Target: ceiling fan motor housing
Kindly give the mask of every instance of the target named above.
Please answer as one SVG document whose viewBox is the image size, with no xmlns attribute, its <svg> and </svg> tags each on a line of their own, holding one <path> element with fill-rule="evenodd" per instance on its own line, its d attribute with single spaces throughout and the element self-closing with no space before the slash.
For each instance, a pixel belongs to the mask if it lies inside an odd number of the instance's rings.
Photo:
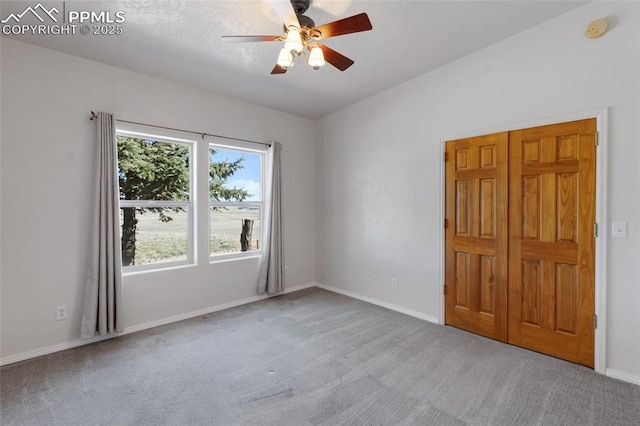
<svg viewBox="0 0 640 426">
<path fill-rule="evenodd" d="M 311 0 L 291 0 L 291 3 L 295 12 L 297 15 L 301 15 L 305 13 L 308 9 L 311 3 Z"/>
<path fill-rule="evenodd" d="M 310 29 L 315 27 L 315 23 L 310 17 L 303 15 L 308 9 L 311 3 L 311 0 L 291 0 L 291 3 L 294 10 L 298 19 L 301 28 L 305 27 Z"/>
<path fill-rule="evenodd" d="M 315 25 L 314 21 L 310 18 L 304 15 L 297 15 L 297 17 L 299 21 L 301 27 L 305 27 L 309 29 L 311 29 L 315 27 Z"/>
</svg>

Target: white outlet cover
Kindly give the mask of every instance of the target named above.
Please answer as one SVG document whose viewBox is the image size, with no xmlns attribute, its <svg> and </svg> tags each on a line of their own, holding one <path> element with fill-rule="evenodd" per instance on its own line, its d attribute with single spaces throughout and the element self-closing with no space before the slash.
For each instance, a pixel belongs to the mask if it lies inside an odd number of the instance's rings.
<svg viewBox="0 0 640 426">
<path fill-rule="evenodd" d="M 620 239 L 624 239 L 628 238 L 628 233 L 627 222 L 613 222 L 612 225 L 612 238 Z"/>
<path fill-rule="evenodd" d="M 62 305 L 64 306 L 57 306 L 56 309 L 56 319 L 57 321 L 64 320 L 68 318 L 68 309 L 66 305 Z"/>
</svg>

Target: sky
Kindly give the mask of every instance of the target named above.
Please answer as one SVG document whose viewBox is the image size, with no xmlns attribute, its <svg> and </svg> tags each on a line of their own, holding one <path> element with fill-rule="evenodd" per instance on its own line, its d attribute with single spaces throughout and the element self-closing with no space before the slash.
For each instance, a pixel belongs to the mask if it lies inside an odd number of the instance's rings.
<svg viewBox="0 0 640 426">
<path fill-rule="evenodd" d="M 246 189 L 250 195 L 246 201 L 259 201 L 260 187 L 260 154 L 249 152 L 243 152 L 216 148 L 216 153 L 211 158 L 214 162 L 225 161 L 231 162 L 241 157 L 245 159 L 243 162 L 244 168 L 240 169 L 231 177 L 226 182 L 225 187 L 232 188 L 234 187 Z"/>
</svg>

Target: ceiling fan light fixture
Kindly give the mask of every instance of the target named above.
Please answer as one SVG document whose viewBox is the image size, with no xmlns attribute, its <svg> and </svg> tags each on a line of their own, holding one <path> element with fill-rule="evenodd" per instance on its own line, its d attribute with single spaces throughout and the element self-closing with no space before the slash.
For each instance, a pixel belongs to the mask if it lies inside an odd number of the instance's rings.
<svg viewBox="0 0 640 426">
<path fill-rule="evenodd" d="M 325 65 L 325 61 L 323 52 L 321 48 L 315 45 L 311 50 L 308 60 L 308 64 L 315 70 L 316 70 Z"/>
<path fill-rule="evenodd" d="M 277 65 L 285 69 L 287 69 L 292 66 L 293 62 L 293 56 L 290 51 L 287 50 L 287 48 L 282 48 L 280 51 L 277 61 Z"/>
<path fill-rule="evenodd" d="M 362 13 L 317 26 L 313 20 L 304 14 L 313 0 L 271 0 L 274 9 L 283 23 L 284 34 L 276 35 L 243 35 L 223 36 L 224 41 L 235 42 L 241 41 L 252 42 L 282 42 L 275 66 L 271 71 L 271 75 L 283 75 L 294 65 L 296 58 L 304 55 L 309 66 L 316 70 L 328 63 L 340 71 L 344 71 L 354 64 L 354 61 L 319 41 L 334 37 L 371 30 L 373 27 L 366 13 Z"/>
<path fill-rule="evenodd" d="M 287 35 L 285 42 L 285 47 L 292 55 L 296 55 L 300 53 L 303 49 L 303 45 L 299 29 L 294 26 L 290 26 L 288 30 Z"/>
</svg>

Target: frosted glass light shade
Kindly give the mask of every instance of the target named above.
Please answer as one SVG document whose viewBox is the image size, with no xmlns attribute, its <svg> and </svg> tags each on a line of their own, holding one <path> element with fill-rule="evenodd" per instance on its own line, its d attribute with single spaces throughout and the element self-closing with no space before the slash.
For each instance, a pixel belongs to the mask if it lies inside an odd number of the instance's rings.
<svg viewBox="0 0 640 426">
<path fill-rule="evenodd" d="M 299 29 L 293 26 L 289 27 L 289 28 L 285 42 L 285 48 L 292 54 L 297 54 L 301 52 L 303 48 L 303 46 L 300 34 Z"/>
<path fill-rule="evenodd" d="M 316 70 L 325 65 L 325 61 L 322 49 L 316 46 L 312 48 L 309 56 L 308 63 L 312 68 L 316 69 Z"/>
<path fill-rule="evenodd" d="M 293 57 L 291 53 L 285 48 L 281 48 L 277 61 L 277 65 L 285 69 L 289 68 L 292 65 L 293 61 Z"/>
</svg>

